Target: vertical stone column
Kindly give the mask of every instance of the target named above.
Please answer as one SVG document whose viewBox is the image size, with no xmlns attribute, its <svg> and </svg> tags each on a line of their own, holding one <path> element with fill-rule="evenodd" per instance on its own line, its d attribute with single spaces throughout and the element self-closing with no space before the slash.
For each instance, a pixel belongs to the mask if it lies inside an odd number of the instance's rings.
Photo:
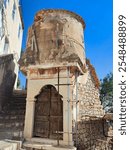
<svg viewBox="0 0 130 150">
<path fill-rule="evenodd" d="M 65 144 L 66 145 L 73 145 L 72 134 L 72 114 L 71 105 L 69 109 L 68 111 L 68 105 L 67 102 L 68 104 L 67 100 L 69 99 L 63 99 L 64 102 L 63 103 L 64 108 L 63 109 L 63 133 L 64 131 L 63 137 L 63 141 Z M 69 119 L 68 116 L 68 112 L 69 110 Z"/>
<path fill-rule="evenodd" d="M 63 141 L 64 145 L 73 145 L 72 132 L 72 109 L 71 102 L 69 102 L 68 104 L 69 99 L 71 101 L 72 99 L 72 90 L 70 87 L 70 91 L 69 98 L 67 93 L 68 87 L 66 86 L 62 86 L 61 88 L 60 86 L 60 91 L 59 91 L 62 96 L 63 96 Z M 69 104 L 69 108 L 68 106 Z M 68 113 L 69 111 L 69 115 Z"/>
<path fill-rule="evenodd" d="M 29 139 L 33 137 L 33 132 L 34 120 L 35 106 L 35 99 L 33 98 L 27 98 L 26 107 L 25 123 L 24 128 L 24 138 L 28 138 Z"/>
</svg>

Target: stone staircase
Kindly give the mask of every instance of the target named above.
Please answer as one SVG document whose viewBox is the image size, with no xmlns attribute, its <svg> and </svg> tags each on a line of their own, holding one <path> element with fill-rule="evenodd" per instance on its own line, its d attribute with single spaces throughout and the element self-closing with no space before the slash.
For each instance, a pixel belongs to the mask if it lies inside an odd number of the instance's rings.
<svg viewBox="0 0 130 150">
<path fill-rule="evenodd" d="M 21 140 L 23 137 L 24 120 L 25 116 L 26 99 L 26 91 L 24 90 L 17 90 L 13 91 L 13 93 L 11 99 L 10 97 L 10 102 L 4 107 L 3 112 L 0 113 L 0 140 L 5 139 L 12 139 Z"/>
</svg>

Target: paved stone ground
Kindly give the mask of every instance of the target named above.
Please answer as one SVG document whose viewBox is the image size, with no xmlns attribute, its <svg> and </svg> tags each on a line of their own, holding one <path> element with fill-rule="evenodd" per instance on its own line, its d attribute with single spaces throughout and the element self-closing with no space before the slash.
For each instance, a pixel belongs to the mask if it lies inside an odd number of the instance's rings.
<svg viewBox="0 0 130 150">
<path fill-rule="evenodd" d="M 1 141 L 0 142 L 0 150 L 21 150 L 21 142 L 19 141 L 3 140 Z"/>
</svg>

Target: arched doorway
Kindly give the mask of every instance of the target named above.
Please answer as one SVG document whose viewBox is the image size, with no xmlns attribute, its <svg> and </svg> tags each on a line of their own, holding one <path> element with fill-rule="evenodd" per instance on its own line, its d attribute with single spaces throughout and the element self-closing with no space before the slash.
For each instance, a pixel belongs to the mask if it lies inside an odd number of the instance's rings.
<svg viewBox="0 0 130 150">
<path fill-rule="evenodd" d="M 36 102 L 35 107 L 34 130 L 34 135 L 35 137 L 39 137 L 53 139 L 57 139 L 57 131 L 63 132 L 63 102 L 61 99 L 62 97 L 58 92 L 54 86 L 50 85 L 45 85 L 41 90 L 40 94 L 36 96 Z M 59 139 L 63 139 L 63 134 L 59 134 Z"/>
</svg>

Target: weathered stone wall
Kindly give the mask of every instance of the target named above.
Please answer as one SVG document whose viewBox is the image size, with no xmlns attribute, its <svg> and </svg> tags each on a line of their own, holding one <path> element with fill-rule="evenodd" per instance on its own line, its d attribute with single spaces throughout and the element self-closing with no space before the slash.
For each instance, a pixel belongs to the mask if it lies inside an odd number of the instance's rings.
<svg viewBox="0 0 130 150">
<path fill-rule="evenodd" d="M 29 28 L 27 42 L 26 51 L 19 62 L 21 66 L 25 66 L 37 64 L 42 64 L 46 65 L 51 64 L 59 65 L 59 63 L 66 63 L 66 64 L 70 62 L 78 62 L 81 67 L 85 66 L 85 58 L 84 41 L 84 37 L 83 33 L 84 27 L 84 22 L 81 17 L 72 12 L 60 10 L 42 10 L 36 14 L 34 24 Z"/>
<path fill-rule="evenodd" d="M 4 105 L 8 100 L 8 99 L 12 93 L 12 92 L 14 85 L 16 76 L 14 72 L 15 65 L 13 61 L 13 55 L 11 54 L 7 55 L 1 55 L 0 58 L 0 110 L 1 112 L 2 108 Z"/>
<path fill-rule="evenodd" d="M 112 127 L 109 127 L 109 126 L 105 120 L 103 120 L 104 112 L 103 108 L 100 101 L 99 94 L 99 89 L 95 86 L 95 82 L 91 74 L 89 68 L 87 72 L 87 73 L 78 77 L 77 89 L 77 97 L 76 95 L 76 83 L 75 85 L 73 93 L 74 97 L 74 100 L 76 100 L 76 96 L 78 101 L 77 106 L 77 108 L 76 107 L 76 103 L 74 106 L 73 116 L 75 116 L 76 116 L 76 109 L 77 109 L 77 120 L 76 118 L 76 117 L 73 117 L 74 127 L 74 134 L 73 136 L 75 141 L 75 145 L 78 149 L 79 150 L 112 150 L 112 143 L 110 143 L 112 139 Z M 76 134 L 76 130 L 77 132 L 77 137 Z M 77 121 L 77 123 L 76 124 L 76 119 Z"/>
<path fill-rule="evenodd" d="M 93 116 L 102 117 L 104 114 L 103 108 L 100 101 L 99 96 L 99 89 L 96 88 L 93 80 L 89 71 L 86 73 L 88 74 L 87 77 L 86 82 L 85 84 L 79 83 L 78 89 L 79 101 L 80 101 L 79 106 L 79 111 L 81 118 L 87 115 L 88 116 Z"/>
<path fill-rule="evenodd" d="M 94 81 L 89 70 L 85 74 L 78 77 L 77 92 L 77 99 L 79 102 L 77 107 L 78 109 L 78 120 L 80 120 L 84 118 L 92 116 L 93 117 L 102 117 L 104 116 L 104 112 L 103 107 L 101 104 L 99 97 L 99 90 L 95 85 Z M 75 85 L 73 93 L 74 97 L 74 100 L 76 100 L 76 85 Z M 76 108 L 76 105 L 75 106 Z"/>
<path fill-rule="evenodd" d="M 74 136 L 75 140 L 75 145 L 77 145 L 77 149 L 80 150 L 112 150 L 113 148 L 112 134 L 109 133 L 112 133 L 112 128 L 106 121 L 101 119 L 96 118 L 94 119 L 83 120 L 78 122 L 77 131 L 77 143 L 76 140 L 76 135 Z"/>
</svg>

